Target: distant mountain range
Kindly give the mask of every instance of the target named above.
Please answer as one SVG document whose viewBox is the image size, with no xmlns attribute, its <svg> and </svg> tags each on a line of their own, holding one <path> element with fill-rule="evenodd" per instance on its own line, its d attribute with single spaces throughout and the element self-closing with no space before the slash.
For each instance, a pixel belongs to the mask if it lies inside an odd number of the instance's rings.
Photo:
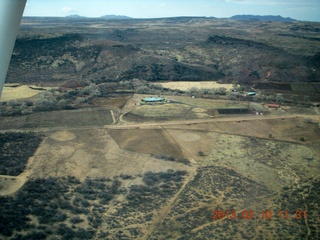
<svg viewBox="0 0 320 240">
<path fill-rule="evenodd" d="M 121 15 L 103 15 L 105 16 L 101 16 L 100 18 L 107 19 L 130 19 L 132 18 L 127 16 Z"/>
<path fill-rule="evenodd" d="M 285 18 L 279 15 L 278 16 L 268 15 L 263 16 L 259 15 L 236 15 L 231 17 L 228 19 L 238 20 L 242 20 L 249 21 L 254 20 L 263 21 L 267 21 L 284 22 L 289 22 L 298 21 L 289 17 Z"/>
<path fill-rule="evenodd" d="M 105 15 L 100 17 L 102 19 L 132 19 L 131 17 L 120 15 Z M 83 16 L 82 16 L 76 14 L 72 15 L 66 16 L 66 18 L 81 19 L 79 18 L 88 18 Z"/>
<path fill-rule="evenodd" d="M 73 15 L 66 16 L 66 18 L 72 18 L 77 19 L 82 18 L 86 18 L 86 17 L 75 14 Z"/>
<path fill-rule="evenodd" d="M 278 16 L 270 15 L 236 15 L 229 18 L 228 19 L 244 21 L 265 21 L 284 22 L 289 22 L 298 21 L 289 17 L 285 18 L 279 15 Z M 134 19 L 132 18 L 127 16 L 121 15 L 106 15 L 99 17 L 102 19 Z M 86 17 L 78 15 L 74 14 L 76 15 L 70 15 L 65 17 L 67 18 L 71 18 L 75 19 L 86 18 Z M 173 18 L 181 18 L 179 17 L 169 17 L 170 19 Z M 199 17 L 202 18 L 207 18 L 205 17 Z M 209 17 L 212 18 L 216 18 L 214 17 Z"/>
</svg>

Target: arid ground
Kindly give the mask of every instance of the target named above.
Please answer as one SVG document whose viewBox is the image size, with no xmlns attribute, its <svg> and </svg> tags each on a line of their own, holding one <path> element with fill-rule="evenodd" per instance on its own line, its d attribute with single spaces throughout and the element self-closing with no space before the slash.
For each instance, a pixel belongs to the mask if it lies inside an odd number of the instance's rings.
<svg viewBox="0 0 320 240">
<path fill-rule="evenodd" d="M 0 100 L 0 240 L 43 239 L 49 240 L 92 239 L 177 239 L 182 240 L 229 239 L 320 239 L 319 201 L 320 197 L 320 44 L 320 24 L 315 22 L 242 21 L 201 17 L 184 17 L 157 19 L 131 19 L 61 18 L 23 17 L 8 71 L 5 88 Z M 164 97 L 162 102 L 141 101 L 146 97 Z M 268 103 L 278 103 L 272 108 L 267 107 Z"/>
<path fill-rule="evenodd" d="M 19 138 L 1 145 L 1 153 L 7 153 L 14 144 L 31 135 L 41 135 L 41 142 L 26 162 L 24 170 L 16 176 L 0 175 L 0 194 L 2 218 L 7 218 L 7 225 L 1 225 L 1 239 L 29 239 L 37 237 L 41 239 L 316 239 L 320 237 L 320 221 L 318 200 L 320 196 L 320 117 L 315 109 L 297 109 L 289 106 L 278 109 L 265 109 L 269 113 L 264 115 L 246 114 L 218 114 L 217 109 L 234 109 L 248 107 L 248 102 L 200 99 L 183 96 L 169 96 L 167 103 L 141 104 L 140 99 L 145 95 L 132 95 L 110 99 L 97 98 L 93 106 L 76 110 L 42 112 L 19 117 L 1 117 L 0 126 L 1 134 L 23 134 Z M 110 105 L 122 107 L 111 109 Z"/>
</svg>

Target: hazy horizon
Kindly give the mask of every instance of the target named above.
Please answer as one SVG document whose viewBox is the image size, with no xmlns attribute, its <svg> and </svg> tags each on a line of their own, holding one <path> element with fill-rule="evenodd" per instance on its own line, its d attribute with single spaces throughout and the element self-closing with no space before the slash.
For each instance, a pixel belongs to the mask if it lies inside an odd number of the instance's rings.
<svg viewBox="0 0 320 240">
<path fill-rule="evenodd" d="M 100 17 L 106 15 L 121 15 L 136 18 L 159 18 L 187 16 L 194 17 L 207 17 L 228 18 L 237 15 L 269 15 L 287 17 L 303 21 L 313 21 L 320 22 L 320 1 L 316 0 L 301 1 L 299 0 L 254 0 L 188 0 L 184 1 L 174 0 L 161 1 L 149 0 L 120 0 L 113 2 L 110 0 L 94 0 L 90 1 L 80 0 L 76 1 L 68 0 L 45 1 L 41 0 L 28 0 L 24 15 L 30 17 L 34 16 L 43 17 L 63 17 L 71 15 L 77 15 L 85 17 Z"/>
</svg>

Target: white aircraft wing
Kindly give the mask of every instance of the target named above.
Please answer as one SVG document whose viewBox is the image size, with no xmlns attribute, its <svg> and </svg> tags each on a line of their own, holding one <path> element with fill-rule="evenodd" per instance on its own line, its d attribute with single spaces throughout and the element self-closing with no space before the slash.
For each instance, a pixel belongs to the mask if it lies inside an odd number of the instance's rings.
<svg viewBox="0 0 320 240">
<path fill-rule="evenodd" d="M 26 3 L 27 0 L 0 0 L 0 98 L 2 93 L 3 87 L 7 73 L 16 38 L 21 20 Z"/>
</svg>

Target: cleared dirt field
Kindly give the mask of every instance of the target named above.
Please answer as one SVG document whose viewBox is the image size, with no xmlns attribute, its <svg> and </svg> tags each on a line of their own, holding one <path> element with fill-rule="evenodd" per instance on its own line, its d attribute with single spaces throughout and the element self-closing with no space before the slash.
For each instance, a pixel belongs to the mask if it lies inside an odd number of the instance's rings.
<svg viewBox="0 0 320 240">
<path fill-rule="evenodd" d="M 160 82 L 159 84 L 163 86 L 165 88 L 176 90 L 187 91 L 191 89 L 191 88 L 204 89 L 213 89 L 222 87 L 227 89 L 228 91 L 232 89 L 233 88 L 233 84 L 220 84 L 216 82 L 210 81 L 186 81 L 176 81 L 174 82 Z"/>
<path fill-rule="evenodd" d="M 88 130 L 84 130 L 62 131 L 54 132 L 45 139 L 34 157 L 32 167 L 32 178 L 51 176 L 59 177 L 66 176 L 74 176 L 80 179 L 84 179 L 87 177 L 113 177 L 117 175 L 124 174 L 136 175 L 148 171 L 160 171 L 172 168 L 184 169 L 183 165 L 172 162 L 167 162 L 159 160 L 155 161 L 145 156 L 135 153 L 122 150 L 118 146 L 105 130 L 101 129 L 92 129 Z M 182 154 L 173 148 L 172 152 L 176 151 L 176 154 Z"/>
<path fill-rule="evenodd" d="M 209 154 L 211 150 L 215 145 L 215 138 L 209 133 L 205 131 L 197 131 L 183 130 L 179 127 L 175 128 L 166 127 L 166 129 L 176 140 L 188 154 L 190 156 L 194 159 L 200 162 L 205 159 L 205 156 Z"/>
<path fill-rule="evenodd" d="M 43 91 L 44 90 L 38 90 L 32 89 L 29 87 L 37 88 L 37 86 L 27 85 L 16 86 L 17 85 L 11 84 L 5 84 L 0 100 L 0 102 L 8 101 L 18 99 L 29 98 L 34 96 Z M 51 89 L 49 88 L 43 88 L 46 90 Z M 12 87 L 12 86 L 14 86 L 16 87 Z"/>
<path fill-rule="evenodd" d="M 162 129 L 126 129 L 124 130 L 110 130 L 109 133 L 121 148 L 126 150 L 144 154 L 154 154 L 162 156 L 171 156 L 177 159 L 181 159 L 185 157 L 185 155 L 177 142 L 171 137 L 169 133 Z"/>
<path fill-rule="evenodd" d="M 184 104 L 173 104 L 165 103 L 167 104 L 153 105 L 147 105 L 137 106 L 136 108 L 129 112 L 124 115 L 124 120 L 136 122 L 143 121 L 169 120 L 176 119 L 186 118 L 189 111 L 192 107 L 189 106 Z"/>
<path fill-rule="evenodd" d="M 290 118 L 269 120 L 264 120 L 264 123 L 268 124 L 269 128 L 273 128 L 271 130 L 278 131 L 278 135 L 280 134 L 283 136 L 287 136 L 295 141 L 300 141 L 300 138 L 304 138 L 306 142 L 320 142 L 320 129 L 318 124 L 314 123 L 308 123 L 307 119 L 306 119 L 302 117 L 298 118 Z"/>
<path fill-rule="evenodd" d="M 319 133 L 320 135 L 320 129 L 318 123 L 308 123 L 306 119 L 302 117 L 292 117 L 264 119 L 257 118 L 256 120 L 254 116 L 251 119 L 245 118 L 241 120 L 241 116 L 233 121 L 225 118 L 221 119 L 221 122 L 218 117 L 213 121 L 205 123 L 192 123 L 181 126 L 182 125 L 175 125 L 165 126 L 169 129 L 172 128 L 199 131 L 223 133 L 225 134 L 246 136 L 273 140 L 293 142 L 304 144 L 299 138 L 303 137 L 307 143 L 316 143 L 320 142 Z"/>
</svg>

